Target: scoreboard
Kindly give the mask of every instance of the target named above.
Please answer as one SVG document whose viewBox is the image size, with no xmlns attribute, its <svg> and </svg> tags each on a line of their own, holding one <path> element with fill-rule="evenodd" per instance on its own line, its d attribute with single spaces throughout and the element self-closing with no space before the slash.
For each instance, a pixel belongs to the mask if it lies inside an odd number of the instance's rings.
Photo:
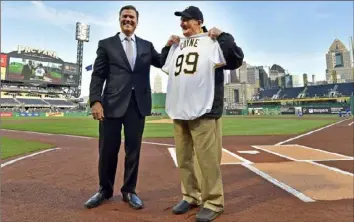
<svg viewBox="0 0 354 222">
<path fill-rule="evenodd" d="M 1 53 L 1 80 L 16 82 L 53 85 L 70 86 L 78 86 L 80 77 L 78 64 L 66 62 L 57 57 L 55 52 L 43 49 L 38 49 L 22 46 L 18 46 L 18 50 L 5 54 Z"/>
</svg>

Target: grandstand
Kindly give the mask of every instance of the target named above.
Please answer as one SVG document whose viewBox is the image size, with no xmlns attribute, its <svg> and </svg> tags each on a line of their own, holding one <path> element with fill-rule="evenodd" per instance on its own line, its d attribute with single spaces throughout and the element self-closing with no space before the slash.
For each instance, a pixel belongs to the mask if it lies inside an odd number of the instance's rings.
<svg viewBox="0 0 354 222">
<path fill-rule="evenodd" d="M 286 88 L 268 89 L 264 90 L 260 90 L 253 96 L 252 101 L 263 101 L 272 100 L 285 99 L 308 98 L 330 98 L 345 97 L 349 97 L 354 94 L 354 83 L 353 82 L 349 83 L 328 84 L 324 85 L 317 85 L 302 87 Z"/>
<path fill-rule="evenodd" d="M 6 110 L 7 112 L 10 108 L 13 111 L 37 110 L 56 111 L 64 111 L 77 110 L 82 107 L 78 104 L 76 100 L 72 101 L 66 98 L 66 96 L 64 92 L 53 90 L 55 89 L 47 90 L 45 88 L 25 87 L 18 87 L 14 86 L 2 85 L 1 90 L 1 96 L 0 100 L 1 110 Z"/>
<path fill-rule="evenodd" d="M 307 114 L 337 114 L 345 110 L 351 109 L 352 114 L 353 113 L 354 101 L 354 85 L 353 81 L 348 83 L 327 84 L 321 85 L 315 85 L 302 87 L 269 89 L 263 90 L 259 90 L 253 95 L 251 100 L 248 103 L 248 111 L 262 110 L 263 115 L 284 114 L 295 114 L 301 112 Z"/>
</svg>

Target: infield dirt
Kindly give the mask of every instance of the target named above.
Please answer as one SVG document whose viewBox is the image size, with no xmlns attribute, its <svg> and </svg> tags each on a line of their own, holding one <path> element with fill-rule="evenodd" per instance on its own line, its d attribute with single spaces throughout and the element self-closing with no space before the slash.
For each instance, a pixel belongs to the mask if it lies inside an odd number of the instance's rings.
<svg viewBox="0 0 354 222">
<path fill-rule="evenodd" d="M 150 120 L 145 122 L 150 123 L 167 123 L 172 124 L 173 122 L 173 120 L 171 119 L 160 119 L 158 120 Z"/>
<path fill-rule="evenodd" d="M 88 210 L 83 207 L 83 203 L 96 192 L 98 187 L 97 164 L 98 156 L 97 139 L 93 138 L 87 139 L 54 135 L 32 134 L 24 132 L 3 130 L 2 135 L 12 138 L 30 139 L 53 144 L 62 149 L 20 161 L 2 168 L 1 191 L 2 204 L 1 209 L 1 215 L 2 221 L 49 221 L 53 222 L 74 221 L 90 221 L 94 222 L 113 221 L 131 222 L 136 221 L 194 221 L 194 216 L 197 210 L 193 210 L 185 215 L 172 215 L 171 208 L 181 199 L 179 173 L 168 151 L 168 146 L 144 143 L 142 148 L 139 178 L 137 192 L 145 203 L 145 209 L 136 211 L 130 208 L 122 201 L 119 191 L 122 183 L 124 160 L 124 145 L 122 144 L 119 158 L 114 198 L 96 209 Z M 252 172 L 243 166 L 239 165 L 222 165 L 223 178 L 225 195 L 225 213 L 215 221 L 270 222 L 315 222 L 353 221 L 353 198 L 348 199 L 319 201 L 307 203 Z M 285 158 L 260 150 L 258 154 L 237 153 L 242 150 L 255 150 L 250 145 L 272 145 L 292 137 L 291 136 L 224 136 L 223 141 L 224 148 L 252 162 L 256 166 L 260 164 L 284 164 L 290 167 L 294 162 Z M 353 156 L 353 145 L 347 142 L 353 140 L 352 129 L 343 127 L 349 125 L 345 122 L 290 142 L 287 144 L 299 144 L 310 147 L 346 155 Z M 325 197 L 325 192 L 336 192 L 336 187 L 331 185 L 335 179 L 337 174 L 328 170 L 321 169 L 321 173 L 329 173 L 327 184 L 319 184 L 318 190 L 306 193 L 315 197 Z M 295 183 L 300 184 L 305 194 L 307 184 L 300 182 L 310 176 L 308 167 L 302 165 Z M 353 169 L 353 161 L 327 161 L 325 164 L 345 170 Z M 174 144 L 173 138 L 157 139 L 150 138 L 143 141 L 168 144 Z M 282 172 L 286 176 L 295 172 Z M 325 191 L 321 187 L 331 188 Z"/>
</svg>

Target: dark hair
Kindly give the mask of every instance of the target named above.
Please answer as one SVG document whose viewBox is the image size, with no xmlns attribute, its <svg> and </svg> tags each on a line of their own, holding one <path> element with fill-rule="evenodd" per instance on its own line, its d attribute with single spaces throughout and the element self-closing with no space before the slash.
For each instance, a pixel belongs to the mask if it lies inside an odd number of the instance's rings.
<svg viewBox="0 0 354 222">
<path fill-rule="evenodd" d="M 125 5 L 127 6 L 123 6 L 120 10 L 119 15 L 120 17 L 123 10 L 134 10 L 136 12 L 137 18 L 138 20 L 139 16 L 139 13 L 136 8 L 132 5 Z"/>
</svg>

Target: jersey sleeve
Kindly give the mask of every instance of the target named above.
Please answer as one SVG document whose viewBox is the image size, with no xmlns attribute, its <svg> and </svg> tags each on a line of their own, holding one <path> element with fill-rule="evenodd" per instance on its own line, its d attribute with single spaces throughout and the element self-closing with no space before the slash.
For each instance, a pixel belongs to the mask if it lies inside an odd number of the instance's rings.
<svg viewBox="0 0 354 222">
<path fill-rule="evenodd" d="M 225 65 L 226 65 L 226 61 L 224 57 L 223 53 L 217 40 L 212 43 L 211 51 L 209 53 L 209 59 L 214 63 L 214 67 L 216 68 L 221 67 Z"/>
<path fill-rule="evenodd" d="M 169 72 L 171 64 L 173 64 L 173 56 L 176 49 L 178 45 L 179 44 L 175 44 L 173 45 L 172 45 L 170 49 L 165 63 L 162 68 L 161 68 L 163 72 L 165 72 L 168 76 L 169 74 Z"/>
</svg>

